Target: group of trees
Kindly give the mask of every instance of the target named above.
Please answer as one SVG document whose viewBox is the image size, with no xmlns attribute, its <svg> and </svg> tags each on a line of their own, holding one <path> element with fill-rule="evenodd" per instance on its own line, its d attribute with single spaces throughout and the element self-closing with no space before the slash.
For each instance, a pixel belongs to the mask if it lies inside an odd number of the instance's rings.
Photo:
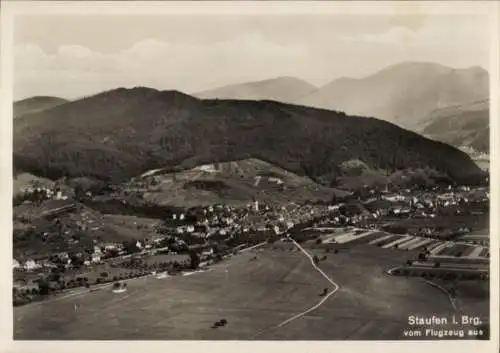
<svg viewBox="0 0 500 353">
<path fill-rule="evenodd" d="M 325 261 L 327 258 L 326 254 L 325 256 L 324 254 L 321 258 L 317 255 L 314 255 L 313 258 L 314 263 L 317 264 L 321 261 Z"/>
</svg>

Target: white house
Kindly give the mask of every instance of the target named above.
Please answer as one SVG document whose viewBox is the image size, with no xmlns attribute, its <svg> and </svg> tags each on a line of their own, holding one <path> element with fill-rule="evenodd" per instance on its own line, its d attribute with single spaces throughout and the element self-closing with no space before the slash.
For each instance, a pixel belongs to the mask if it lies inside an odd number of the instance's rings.
<svg viewBox="0 0 500 353">
<path fill-rule="evenodd" d="M 24 265 L 24 269 L 28 271 L 32 271 L 40 268 L 42 267 L 33 260 L 27 260 Z"/>
<path fill-rule="evenodd" d="M 20 263 L 15 259 L 13 259 L 13 269 L 17 269 L 20 268 Z"/>
<path fill-rule="evenodd" d="M 99 263 L 101 260 L 101 256 L 100 252 L 98 253 L 93 253 L 92 256 L 91 261 L 94 263 Z"/>
<path fill-rule="evenodd" d="M 283 184 L 284 182 L 279 178 L 273 177 L 269 177 L 268 180 L 270 182 L 275 183 L 279 185 Z"/>
<path fill-rule="evenodd" d="M 182 213 L 181 213 L 179 218 L 180 220 L 184 220 L 185 219 L 185 215 Z"/>
<path fill-rule="evenodd" d="M 138 240 L 137 239 L 136 246 L 138 249 L 142 249 L 143 247 L 142 243 Z"/>
<path fill-rule="evenodd" d="M 192 225 L 189 225 L 186 227 L 186 231 L 189 233 L 193 233 L 195 229 L 196 228 Z"/>
<path fill-rule="evenodd" d="M 382 196 L 382 199 L 386 199 L 385 200 L 394 202 L 395 201 L 402 201 L 406 200 L 406 197 L 402 195 L 385 195 L 387 196 Z"/>
<path fill-rule="evenodd" d="M 105 250 L 113 250 L 117 249 L 117 245 L 115 244 L 107 244 L 104 246 Z"/>
<path fill-rule="evenodd" d="M 203 251 L 202 254 L 204 256 L 209 256 L 214 254 L 213 248 L 210 248 L 210 249 Z"/>
</svg>

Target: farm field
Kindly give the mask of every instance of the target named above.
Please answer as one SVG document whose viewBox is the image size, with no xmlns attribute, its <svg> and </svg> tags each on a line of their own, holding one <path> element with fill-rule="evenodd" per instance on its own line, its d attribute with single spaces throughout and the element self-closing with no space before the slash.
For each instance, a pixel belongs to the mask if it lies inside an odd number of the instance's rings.
<svg viewBox="0 0 500 353">
<path fill-rule="evenodd" d="M 418 279 L 390 276 L 384 273 L 388 268 L 399 265 L 405 260 L 408 253 L 362 245 L 343 249 L 337 254 L 326 254 L 322 247 L 304 246 L 311 255 L 328 256 L 318 265 L 341 287 L 317 309 L 279 328 L 272 327 L 293 316 L 308 309 L 320 301 L 322 289 L 333 286 L 314 269 L 306 256 L 300 251 L 292 251 L 293 243 L 277 243 L 260 249 L 239 254 L 203 273 L 159 279 L 152 277 L 129 280 L 127 293 L 113 294 L 109 288 L 14 308 L 14 338 L 36 340 L 81 340 L 140 339 L 177 340 L 184 339 L 207 340 L 294 340 L 397 339 L 401 337 L 410 314 L 450 316 L 454 311 L 445 294 Z M 223 318 L 229 322 L 226 326 L 213 329 L 211 324 Z M 80 306 L 75 312 L 75 304 Z"/>
<path fill-rule="evenodd" d="M 331 245 L 333 240 L 334 247 L 351 247 L 355 245 L 369 245 L 374 247 L 406 252 L 408 256 L 413 253 L 417 253 L 428 249 L 431 253 L 431 258 L 440 261 L 452 262 L 468 264 L 489 263 L 487 256 L 489 249 L 483 246 L 460 243 L 440 241 L 435 239 L 406 235 L 400 235 L 377 231 L 368 231 L 355 235 L 353 231 L 341 232 L 330 233 L 329 235 L 321 237 L 322 241 Z"/>
</svg>

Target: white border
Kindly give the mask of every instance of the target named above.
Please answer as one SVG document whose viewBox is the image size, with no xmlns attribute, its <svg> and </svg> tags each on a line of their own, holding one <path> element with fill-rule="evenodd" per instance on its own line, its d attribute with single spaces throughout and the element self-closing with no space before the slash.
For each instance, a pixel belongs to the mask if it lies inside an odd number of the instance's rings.
<svg viewBox="0 0 500 353">
<path fill-rule="evenodd" d="M 44 1 L 26 2 L 4 1 L 1 7 L 1 87 L 0 96 L 2 124 L 0 131 L 2 135 L 0 152 L 1 176 L 0 199 L 3 203 L 0 222 L 2 231 L 1 262 L 0 272 L 4 277 L 0 284 L 0 299 L 2 316 L 0 322 L 0 352 L 94 352 L 115 349 L 124 352 L 172 350 L 178 353 L 196 350 L 222 352 L 254 352 L 258 350 L 264 352 L 275 352 L 282 349 L 288 352 L 331 352 L 339 349 L 348 351 L 395 352 L 449 351 L 458 352 L 498 352 L 499 320 L 499 253 L 500 245 L 498 237 L 499 219 L 493 215 L 499 215 L 499 172 L 497 164 L 499 143 L 499 108 L 498 104 L 499 92 L 499 12 L 500 6 L 497 1 L 464 1 L 460 2 L 446 1 L 392 2 L 387 1 L 341 2 L 310 1 L 284 2 L 266 1 L 242 2 L 238 1 L 210 2 L 206 1 L 180 2 L 138 2 L 133 1 L 117 2 L 54 2 Z M 491 181 L 491 305 L 491 341 L 437 341 L 433 342 L 371 341 L 292 342 L 200 341 L 121 341 L 107 342 L 85 341 L 21 342 L 12 340 L 12 317 L 13 311 L 11 303 L 12 215 L 12 103 L 12 22 L 13 16 L 21 14 L 77 14 L 81 15 L 90 14 L 167 14 L 171 15 L 190 14 L 208 15 L 221 14 L 317 15 L 332 14 L 408 14 L 417 12 L 423 14 L 489 14 L 492 20 L 490 61 L 491 93 L 491 159 L 490 163 Z"/>
</svg>

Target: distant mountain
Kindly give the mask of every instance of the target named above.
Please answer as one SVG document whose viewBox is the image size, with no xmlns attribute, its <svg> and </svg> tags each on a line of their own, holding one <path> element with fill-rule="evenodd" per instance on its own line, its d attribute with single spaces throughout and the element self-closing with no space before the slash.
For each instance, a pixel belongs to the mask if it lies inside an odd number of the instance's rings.
<svg viewBox="0 0 500 353">
<path fill-rule="evenodd" d="M 429 118 L 429 120 L 423 129 L 422 134 L 436 140 L 444 142 L 460 148 L 463 147 L 469 147 L 478 152 L 489 153 L 489 100 L 483 100 L 467 105 L 453 106 L 434 111 Z"/>
<path fill-rule="evenodd" d="M 65 175 L 69 177 L 88 176 L 119 183 L 149 170 L 165 167 L 183 169 L 203 164 L 243 159 L 252 157 L 263 160 L 300 175 L 307 176 L 324 185 L 331 185 L 342 173 L 341 165 L 352 160 L 359 160 L 372 170 L 394 172 L 401 169 L 428 168 L 437 170 L 458 181 L 482 176 L 482 172 L 466 154 L 448 145 L 427 139 L 417 134 L 380 120 L 346 115 L 342 113 L 269 101 L 201 100 L 176 91 L 161 91 L 140 87 L 131 89 L 120 88 L 22 117 L 14 120 L 14 162 L 16 170 L 56 179 Z"/>
<path fill-rule="evenodd" d="M 203 99 L 229 99 L 252 100 L 269 100 L 290 103 L 294 103 L 300 98 L 312 92 L 317 88 L 309 83 L 294 77 L 280 77 L 261 81 L 224 86 L 195 94 L 196 97 Z"/>
<path fill-rule="evenodd" d="M 440 108 L 457 105 L 462 105 L 488 98 L 489 94 L 489 80 L 487 71 L 479 67 L 464 69 L 455 69 L 432 63 L 418 63 L 408 62 L 391 66 L 371 76 L 359 79 L 349 78 L 343 78 L 336 80 L 300 99 L 296 103 L 303 105 L 343 111 L 350 114 L 379 118 L 413 130 L 421 125 L 422 121 L 427 119 L 432 112 Z"/>
<path fill-rule="evenodd" d="M 24 115 L 41 111 L 47 109 L 49 109 L 62 104 L 68 102 L 67 100 L 61 98 L 48 96 L 36 96 L 29 98 L 25 99 L 14 102 L 13 107 L 13 117 L 17 118 Z"/>
</svg>

